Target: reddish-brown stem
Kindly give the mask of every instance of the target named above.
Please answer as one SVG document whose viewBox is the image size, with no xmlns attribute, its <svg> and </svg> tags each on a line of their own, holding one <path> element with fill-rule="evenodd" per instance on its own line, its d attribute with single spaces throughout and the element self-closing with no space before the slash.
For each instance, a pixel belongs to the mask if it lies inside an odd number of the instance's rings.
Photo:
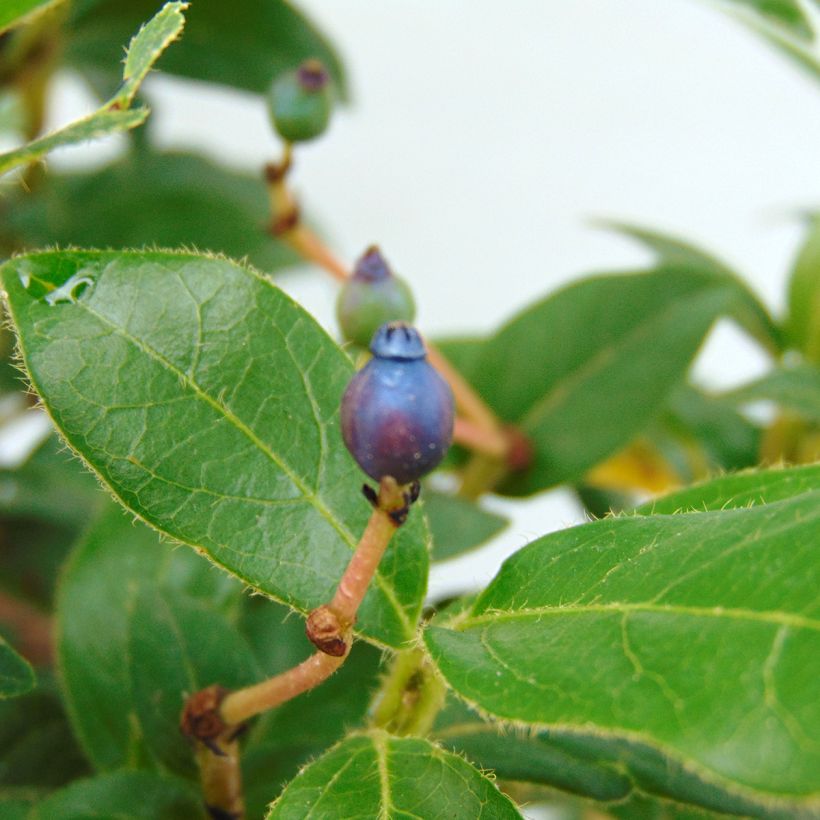
<svg viewBox="0 0 820 820">
<path fill-rule="evenodd" d="M 195 754 L 199 768 L 204 801 L 210 816 L 238 820 L 244 819 L 245 813 L 241 774 L 239 744 L 235 737 L 230 740 L 219 739 L 211 749 L 203 744 L 198 744 Z M 215 753 L 213 748 L 217 748 L 219 753 Z"/>
<path fill-rule="evenodd" d="M 455 418 L 453 434 L 453 442 L 496 459 L 502 460 L 506 457 L 508 448 L 508 441 L 503 435 L 492 432 L 470 420 L 460 416 Z"/>
<path fill-rule="evenodd" d="M 453 392 L 457 407 L 463 415 L 482 427 L 503 439 L 503 435 L 498 421 L 494 413 L 461 374 L 434 345 L 428 342 L 427 347 L 429 361 L 449 383 Z"/>
<path fill-rule="evenodd" d="M 305 225 L 298 223 L 293 228 L 281 234 L 280 238 L 306 260 L 314 263 L 328 272 L 339 281 L 345 281 L 349 275 L 348 269 L 333 255 L 322 241 Z"/>
<path fill-rule="evenodd" d="M 370 519 L 355 552 L 344 573 L 331 602 L 313 611 L 307 620 L 307 634 L 319 650 L 297 666 L 255 685 L 231 692 L 216 685 L 200 691 L 188 698 L 181 719 L 181 730 L 194 741 L 204 795 L 213 815 L 241 819 L 244 815 L 238 749 L 236 738 L 243 722 L 321 684 L 344 663 L 352 644 L 352 625 L 382 556 L 408 505 L 415 497 L 407 487 L 399 486 L 393 478 L 382 479 Z"/>
<path fill-rule="evenodd" d="M 355 621 L 357 611 L 363 600 L 376 569 L 393 534 L 397 528 L 397 523 L 390 515 L 391 511 L 399 509 L 406 504 L 403 494 L 403 489 L 390 477 L 381 480 L 378 502 L 374 508 L 369 521 L 358 546 L 341 579 L 329 607 L 343 623 L 352 625 Z"/>
<path fill-rule="evenodd" d="M 223 700 L 220 711 L 223 720 L 230 725 L 236 725 L 256 715 L 275 707 L 320 684 L 341 666 L 348 655 L 336 657 L 318 651 L 301 663 L 281 674 L 268 679 L 260 683 L 228 694 Z"/>
</svg>

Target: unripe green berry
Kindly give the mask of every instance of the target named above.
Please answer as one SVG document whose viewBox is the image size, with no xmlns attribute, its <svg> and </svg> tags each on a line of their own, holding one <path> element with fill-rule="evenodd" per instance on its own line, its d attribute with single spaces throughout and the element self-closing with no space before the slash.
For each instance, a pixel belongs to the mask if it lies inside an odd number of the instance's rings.
<svg viewBox="0 0 820 820">
<path fill-rule="evenodd" d="M 297 70 L 286 73 L 275 80 L 271 87 L 267 97 L 271 121 L 277 132 L 288 142 L 300 142 L 310 140 L 322 134 L 327 127 L 332 112 L 333 102 L 332 86 L 329 74 L 321 62 L 311 59 L 303 63 Z"/>
<path fill-rule="evenodd" d="M 344 338 L 362 347 L 368 346 L 376 330 L 387 322 L 401 321 L 411 323 L 415 315 L 415 305 L 411 290 L 404 280 L 395 275 L 377 247 L 372 245 L 357 262 L 354 272 L 341 289 L 337 303 L 337 316 Z"/>
</svg>

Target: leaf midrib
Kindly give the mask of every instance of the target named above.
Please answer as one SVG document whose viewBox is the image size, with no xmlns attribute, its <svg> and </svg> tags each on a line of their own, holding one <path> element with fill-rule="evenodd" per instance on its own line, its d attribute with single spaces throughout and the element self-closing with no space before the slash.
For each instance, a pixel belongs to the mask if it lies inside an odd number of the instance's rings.
<svg viewBox="0 0 820 820">
<path fill-rule="evenodd" d="M 664 605 L 660 604 L 615 602 L 608 604 L 586 604 L 550 605 L 512 610 L 500 610 L 488 609 L 484 613 L 466 618 L 453 627 L 453 631 L 461 632 L 476 626 L 514 621 L 553 615 L 570 615 L 594 612 L 625 614 L 636 612 L 646 612 L 658 614 L 672 614 L 711 618 L 725 618 L 731 620 L 764 622 L 774 625 L 796 627 L 820 632 L 820 621 L 802 615 L 774 610 L 752 610 L 741 608 L 707 607 L 673 604 Z"/>
<path fill-rule="evenodd" d="M 212 398 L 187 374 L 151 347 L 145 344 L 102 314 L 96 311 L 83 301 L 78 301 L 73 304 L 80 307 L 107 327 L 163 366 L 193 392 L 196 397 L 208 405 L 248 439 L 286 475 L 296 488 L 338 534 L 354 553 L 358 543 L 349 532 L 337 520 L 316 494 L 312 492 L 279 456 L 271 449 L 240 419 L 224 405 Z M 400 621 L 405 629 L 405 637 L 413 634 L 413 627 L 404 609 L 397 600 L 395 592 L 378 569 L 374 575 L 374 580 L 398 615 Z M 31 281 L 36 281 L 48 290 L 54 290 L 54 284 L 30 274 Z"/>
</svg>

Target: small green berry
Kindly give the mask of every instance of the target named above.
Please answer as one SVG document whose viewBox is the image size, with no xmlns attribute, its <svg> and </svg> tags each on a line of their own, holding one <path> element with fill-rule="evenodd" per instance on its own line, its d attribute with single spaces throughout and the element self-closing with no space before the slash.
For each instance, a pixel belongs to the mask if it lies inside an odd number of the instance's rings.
<svg viewBox="0 0 820 820">
<path fill-rule="evenodd" d="M 322 134 L 326 129 L 332 112 L 333 102 L 332 86 L 329 74 L 320 61 L 312 59 L 303 63 L 297 70 L 289 72 L 276 79 L 271 87 L 267 97 L 272 124 L 278 133 L 288 142 L 300 142 L 310 140 Z"/>
<path fill-rule="evenodd" d="M 357 262 L 353 274 L 341 289 L 337 303 L 337 316 L 344 338 L 362 347 L 368 346 L 376 330 L 385 323 L 395 321 L 412 322 L 415 315 L 415 304 L 409 287 L 404 280 L 395 275 L 377 247 L 372 245 Z"/>
</svg>

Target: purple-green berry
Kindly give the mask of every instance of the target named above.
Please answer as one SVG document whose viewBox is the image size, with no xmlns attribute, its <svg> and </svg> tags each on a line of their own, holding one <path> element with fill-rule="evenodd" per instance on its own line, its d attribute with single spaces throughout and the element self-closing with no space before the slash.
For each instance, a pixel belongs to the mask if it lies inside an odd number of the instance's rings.
<svg viewBox="0 0 820 820">
<path fill-rule="evenodd" d="M 453 396 L 448 384 L 427 361 L 425 347 L 417 330 L 401 321 L 383 325 L 376 331 L 371 344 L 372 360 L 353 377 L 344 394 L 341 406 L 342 434 L 347 447 L 363 471 L 377 481 L 391 475 L 400 485 L 415 481 L 436 467 L 444 457 L 452 441 L 454 414 Z"/>
<path fill-rule="evenodd" d="M 394 274 L 378 247 L 372 245 L 357 262 L 352 276 L 346 281 L 339 294 L 337 302 L 337 316 L 344 338 L 362 347 L 367 347 L 377 330 L 385 323 L 395 321 L 412 322 L 415 316 L 415 304 L 409 287 L 404 280 Z"/>
<path fill-rule="evenodd" d="M 275 80 L 268 93 L 267 98 L 271 120 L 276 131 L 288 142 L 300 142 L 310 140 L 322 134 L 326 129 L 332 112 L 333 96 L 330 75 L 320 61 L 312 59 L 306 61 L 297 70 L 288 72 Z"/>
</svg>

